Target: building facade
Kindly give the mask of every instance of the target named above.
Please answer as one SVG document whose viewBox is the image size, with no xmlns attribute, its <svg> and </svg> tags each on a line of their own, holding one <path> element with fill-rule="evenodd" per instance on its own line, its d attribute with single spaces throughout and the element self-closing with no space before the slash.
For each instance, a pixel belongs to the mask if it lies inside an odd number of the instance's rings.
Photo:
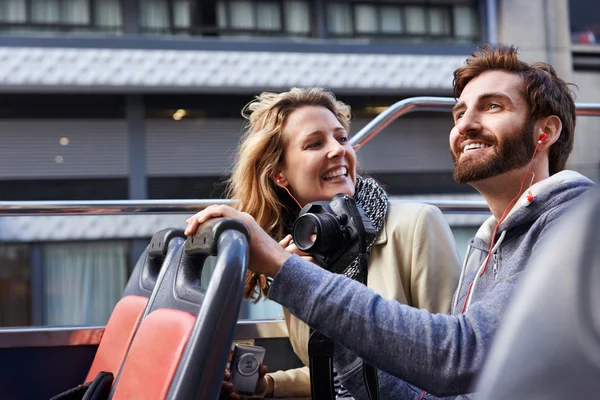
<svg viewBox="0 0 600 400">
<path fill-rule="evenodd" d="M 220 198 L 243 126 L 240 109 L 261 91 L 283 91 L 295 86 L 321 86 L 331 90 L 354 109 L 353 134 L 394 102 L 413 96 L 451 96 L 452 73 L 479 44 L 486 42 L 515 43 L 527 59 L 546 61 L 556 66 L 560 74 L 579 86 L 577 101 L 594 102 L 599 84 L 598 8 L 580 0 L 65 0 L 0 0 L 0 195 L 2 200 L 63 200 Z M 77 219 L 46 217 L 3 217 L 0 221 L 0 287 L 0 325 L 98 323 L 109 313 L 133 261 L 157 226 L 180 225 L 184 218 L 85 217 Z M 399 119 L 357 153 L 361 167 L 381 181 L 392 196 L 474 194 L 470 186 L 454 184 L 447 139 L 452 123 L 449 113 L 416 113 Z M 590 117 L 580 118 L 572 167 L 595 179 L 598 175 L 600 140 L 596 123 Z M 114 259 L 106 276 L 83 292 L 102 286 L 96 301 L 86 293 L 83 301 L 73 301 L 73 291 L 59 285 L 69 276 L 76 275 L 74 287 L 82 287 L 95 267 Z M 87 268 L 73 262 L 75 256 L 87 258 Z M 60 320 L 60 315 L 79 315 L 76 319 Z"/>
</svg>

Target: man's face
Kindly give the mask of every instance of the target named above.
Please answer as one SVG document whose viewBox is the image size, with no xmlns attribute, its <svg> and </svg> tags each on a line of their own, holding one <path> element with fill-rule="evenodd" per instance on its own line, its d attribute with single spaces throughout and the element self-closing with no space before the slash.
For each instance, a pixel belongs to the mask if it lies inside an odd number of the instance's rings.
<svg viewBox="0 0 600 400">
<path fill-rule="evenodd" d="M 453 111 L 455 125 L 450 134 L 450 149 L 454 164 L 454 178 L 459 183 L 470 183 L 488 179 L 527 165 L 532 157 L 535 146 L 533 136 L 534 122 L 528 118 L 528 105 L 521 91 L 522 79 L 516 74 L 496 70 L 484 72 L 466 85 Z"/>
</svg>

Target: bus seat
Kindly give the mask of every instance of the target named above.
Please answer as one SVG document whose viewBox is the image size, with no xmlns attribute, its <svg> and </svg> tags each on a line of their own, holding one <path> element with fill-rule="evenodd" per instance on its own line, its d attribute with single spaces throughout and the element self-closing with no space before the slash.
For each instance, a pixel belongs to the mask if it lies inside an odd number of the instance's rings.
<svg viewBox="0 0 600 400">
<path fill-rule="evenodd" d="M 185 349 L 196 319 L 192 314 L 184 311 L 163 308 L 153 312 L 144 319 L 136 335 L 115 388 L 113 399 L 165 399 L 169 389 L 169 385 L 175 374 L 182 355 Z"/>
<path fill-rule="evenodd" d="M 249 231 L 242 222 L 231 219 L 214 219 L 202 225 L 194 236 L 189 237 L 172 260 L 173 265 L 168 266 L 153 298 L 148 315 L 143 319 L 126 358 L 112 393 L 112 399 L 184 399 L 191 398 L 214 399 L 218 397 L 238 315 L 242 300 L 245 277 L 248 263 L 248 245 Z M 203 263 L 209 255 L 217 255 L 215 270 L 206 289 L 202 289 L 199 282 Z"/>
<path fill-rule="evenodd" d="M 178 238 L 174 243 L 182 243 L 185 239 L 184 230 L 175 228 L 168 228 L 155 233 L 152 237 L 148 245 L 138 260 L 125 287 L 123 296 L 134 295 L 143 296 L 149 299 L 155 287 L 155 286 L 166 257 L 170 254 L 169 250 L 169 246 L 173 241 L 173 239 Z"/>
<path fill-rule="evenodd" d="M 600 232 L 600 191 L 596 190 L 558 222 L 546 244 L 535 256 L 515 294 L 496 338 L 477 386 L 478 398 L 490 400 L 519 399 L 538 399 L 551 400 L 597 398 L 600 391 Z"/>
<path fill-rule="evenodd" d="M 115 306 L 105 328 L 103 336 L 85 381 L 92 381 L 100 371 L 112 372 L 116 376 L 124 360 L 138 326 L 148 305 L 149 299 L 158 280 L 161 272 L 163 264 L 167 266 L 179 247 L 183 247 L 183 230 L 170 228 L 162 230 L 154 234 L 149 244 L 140 257 L 125 288 L 123 297 Z"/>
</svg>

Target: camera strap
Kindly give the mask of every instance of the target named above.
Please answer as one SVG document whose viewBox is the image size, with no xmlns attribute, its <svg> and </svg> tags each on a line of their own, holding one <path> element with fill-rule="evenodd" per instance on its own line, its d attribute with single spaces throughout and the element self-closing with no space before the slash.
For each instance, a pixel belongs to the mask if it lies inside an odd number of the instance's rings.
<svg viewBox="0 0 600 400">
<path fill-rule="evenodd" d="M 378 378 L 377 369 L 372 365 L 368 363 L 363 360 L 363 375 L 369 399 L 372 400 L 379 400 L 378 382 Z"/>
<path fill-rule="evenodd" d="M 332 340 L 319 332 L 311 328 L 311 332 L 308 345 L 309 362 L 311 393 L 312 400 L 334 400 L 336 397 L 334 386 L 333 365 L 333 359 L 334 345 Z"/>
<path fill-rule="evenodd" d="M 361 216 L 359 215 L 358 210 L 356 207 L 349 207 L 352 217 L 358 229 L 360 253 L 358 257 L 359 263 L 359 281 L 366 286 L 367 284 L 368 262 L 367 245 L 365 231 Z M 379 395 L 378 376 L 377 369 L 372 365 L 363 360 L 363 373 L 364 383 L 367 390 L 368 398 L 371 400 L 379 400 Z"/>
<path fill-rule="evenodd" d="M 367 390 L 368 398 L 371 400 L 379 400 L 378 381 L 378 376 L 377 369 L 372 365 L 363 360 L 363 375 L 365 386 Z M 362 284 L 366 285 L 367 267 L 367 258 L 366 253 L 361 253 L 359 256 L 359 263 L 362 265 L 359 265 L 361 273 L 359 276 Z"/>
<path fill-rule="evenodd" d="M 311 390 L 311 396 L 313 400 L 333 400 L 337 397 L 334 385 L 333 363 L 334 345 L 332 340 L 321 333 L 311 328 L 311 332 L 308 345 L 309 363 Z M 357 228 L 360 252 L 358 256 L 358 264 L 359 272 L 355 279 L 365 285 L 367 284 L 368 259 L 365 228 L 355 202 L 349 196 L 345 196 L 344 198 L 351 217 Z M 363 360 L 363 377 L 369 400 L 379 400 L 378 379 L 377 369 Z"/>
<path fill-rule="evenodd" d="M 334 344 L 332 340 L 321 333 L 311 328 L 311 332 L 308 345 L 309 364 L 311 391 L 311 398 L 314 400 L 332 400 L 336 398 L 336 394 L 334 386 L 333 364 Z M 369 400 L 380 400 L 377 369 L 372 365 L 363 360 L 363 377 Z M 359 276 L 363 284 L 366 284 L 366 274 L 361 273 Z M 367 263 L 366 257 L 361 254 L 360 261 L 365 264 Z M 360 268 L 366 272 L 366 264 Z"/>
<path fill-rule="evenodd" d="M 311 329 L 308 347 L 310 376 L 311 396 L 312 400 L 334 400 L 336 396 L 334 385 L 333 363 L 334 345 L 333 341 L 318 331 Z M 369 400 L 379 400 L 378 381 L 377 369 L 369 363 L 363 361 L 363 377 Z"/>
</svg>

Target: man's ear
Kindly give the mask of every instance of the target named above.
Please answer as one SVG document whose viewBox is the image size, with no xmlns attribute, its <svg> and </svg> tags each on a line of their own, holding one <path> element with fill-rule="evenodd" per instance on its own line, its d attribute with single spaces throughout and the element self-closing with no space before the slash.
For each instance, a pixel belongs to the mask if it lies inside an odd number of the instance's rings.
<svg viewBox="0 0 600 400">
<path fill-rule="evenodd" d="M 554 144 L 559 138 L 561 134 L 562 130 L 562 123 L 559 117 L 555 115 L 552 115 L 541 119 L 536 125 L 536 131 L 538 135 L 536 142 L 539 146 L 538 150 L 546 150 Z"/>
</svg>

